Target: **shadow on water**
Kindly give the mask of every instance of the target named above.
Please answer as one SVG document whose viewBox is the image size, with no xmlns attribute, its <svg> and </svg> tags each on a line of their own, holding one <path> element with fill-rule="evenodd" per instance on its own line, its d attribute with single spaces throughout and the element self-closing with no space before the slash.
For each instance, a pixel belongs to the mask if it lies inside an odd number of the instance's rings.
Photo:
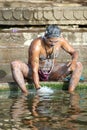
<svg viewBox="0 0 87 130">
<path fill-rule="evenodd" d="M 19 95 L 19 92 L 20 90 L 18 84 L 15 82 L 11 82 L 7 83 L 9 84 L 9 89 L 10 93 L 9 98 L 11 97 L 11 98 L 15 96 L 15 95 Z M 27 89 L 34 89 L 34 86 L 30 80 L 27 86 L 26 84 Z M 21 93 L 22 92 L 20 92 L 20 93 Z"/>
<path fill-rule="evenodd" d="M 67 91 L 68 90 L 69 82 L 63 82 L 62 90 Z"/>
<path fill-rule="evenodd" d="M 14 97 L 18 95 L 18 85 L 16 83 L 12 82 L 10 82 L 9 85 L 9 92 L 10 90 L 9 98 L 10 98 Z"/>
</svg>

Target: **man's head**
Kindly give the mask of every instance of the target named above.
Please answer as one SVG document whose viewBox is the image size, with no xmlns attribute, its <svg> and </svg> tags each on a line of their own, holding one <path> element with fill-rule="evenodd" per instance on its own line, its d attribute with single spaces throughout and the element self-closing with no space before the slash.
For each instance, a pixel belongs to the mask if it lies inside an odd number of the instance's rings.
<svg viewBox="0 0 87 130">
<path fill-rule="evenodd" d="M 50 25 L 46 28 L 45 37 L 50 38 L 54 37 L 58 38 L 60 36 L 61 32 L 60 28 L 58 26 L 54 25 Z"/>
<path fill-rule="evenodd" d="M 58 39 L 60 36 L 61 32 L 59 28 L 57 27 L 59 26 L 54 25 L 50 25 L 46 28 L 45 37 L 44 37 L 46 45 L 51 46 L 51 47 L 55 45 L 56 45 L 56 42 L 57 44 L 59 39 Z"/>
</svg>

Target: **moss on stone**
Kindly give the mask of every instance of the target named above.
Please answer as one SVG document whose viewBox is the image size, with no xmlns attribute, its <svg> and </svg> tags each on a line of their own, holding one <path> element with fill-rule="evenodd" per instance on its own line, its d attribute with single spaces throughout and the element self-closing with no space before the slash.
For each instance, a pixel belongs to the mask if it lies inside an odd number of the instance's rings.
<svg viewBox="0 0 87 130">
<path fill-rule="evenodd" d="M 60 89 L 67 90 L 68 86 L 68 82 L 62 83 L 64 82 L 40 82 L 40 84 L 42 87 L 45 86 L 56 89 Z M 7 90 L 12 91 L 19 91 L 18 85 L 15 83 L 0 83 L 0 91 L 9 91 Z M 87 82 L 80 82 L 76 88 L 77 89 L 87 89 Z M 27 89 L 33 89 L 34 87 L 34 85 L 33 84 L 29 84 L 27 83 L 26 85 Z"/>
</svg>

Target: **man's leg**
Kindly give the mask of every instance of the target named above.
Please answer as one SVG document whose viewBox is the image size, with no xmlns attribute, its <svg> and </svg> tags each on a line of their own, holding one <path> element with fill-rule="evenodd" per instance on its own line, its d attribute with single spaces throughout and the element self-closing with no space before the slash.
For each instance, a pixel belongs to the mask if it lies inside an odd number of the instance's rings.
<svg viewBox="0 0 87 130">
<path fill-rule="evenodd" d="M 28 91 L 25 84 L 24 78 L 27 78 L 29 73 L 29 69 L 27 65 L 26 64 L 21 62 L 22 61 L 13 61 L 11 64 L 11 68 L 13 77 L 15 81 L 16 81 L 20 88 L 22 92 L 27 94 L 28 92 Z"/>
<path fill-rule="evenodd" d="M 81 63 L 79 62 L 78 62 L 74 71 L 72 72 L 68 70 L 67 64 L 56 64 L 53 69 L 52 73 L 50 74 L 49 81 L 55 81 L 62 80 L 67 76 L 71 74 L 71 77 L 68 89 L 69 93 L 70 92 L 74 91 L 80 79 L 80 75 L 81 77 L 83 67 Z"/>
<path fill-rule="evenodd" d="M 82 73 L 83 67 L 81 63 L 79 62 L 78 61 L 75 69 L 72 73 L 69 85 L 69 90 L 68 88 L 69 92 L 70 92 L 74 91 L 76 87 L 77 86 L 80 79 L 80 77 Z"/>
<path fill-rule="evenodd" d="M 59 80 L 64 80 L 64 78 L 68 75 L 72 73 L 69 71 L 68 70 L 67 63 L 61 63 L 59 64 L 55 64 L 53 69 L 50 75 L 49 80 L 52 81 L 59 81 L 57 80 L 61 81 Z"/>
</svg>

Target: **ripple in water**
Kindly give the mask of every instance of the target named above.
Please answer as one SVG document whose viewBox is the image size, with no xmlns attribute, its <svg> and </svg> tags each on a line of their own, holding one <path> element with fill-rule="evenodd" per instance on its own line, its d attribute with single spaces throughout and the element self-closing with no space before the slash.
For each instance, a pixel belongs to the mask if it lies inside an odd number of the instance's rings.
<svg viewBox="0 0 87 130">
<path fill-rule="evenodd" d="M 58 90 L 54 90 L 45 86 L 44 85 L 41 89 L 44 94 L 41 95 L 37 94 L 33 89 L 28 96 L 21 95 L 21 94 L 17 96 L 14 95 L 14 99 L 13 97 L 11 98 L 8 94 L 8 99 L 6 95 L 6 98 L 4 97 L 5 93 L 2 97 L 1 95 L 0 102 L 1 106 L 0 107 L 0 130 L 6 130 L 4 129 L 15 130 L 28 130 L 26 129 L 33 130 L 71 130 L 75 129 L 76 130 L 80 130 L 87 129 L 87 124 L 86 126 L 87 120 L 87 91 L 81 91 L 71 94 L 66 91 Z"/>
<path fill-rule="evenodd" d="M 46 86 L 41 87 L 38 91 L 37 89 L 37 94 L 40 95 L 49 95 L 54 93 L 53 89 L 50 88 Z"/>
</svg>

